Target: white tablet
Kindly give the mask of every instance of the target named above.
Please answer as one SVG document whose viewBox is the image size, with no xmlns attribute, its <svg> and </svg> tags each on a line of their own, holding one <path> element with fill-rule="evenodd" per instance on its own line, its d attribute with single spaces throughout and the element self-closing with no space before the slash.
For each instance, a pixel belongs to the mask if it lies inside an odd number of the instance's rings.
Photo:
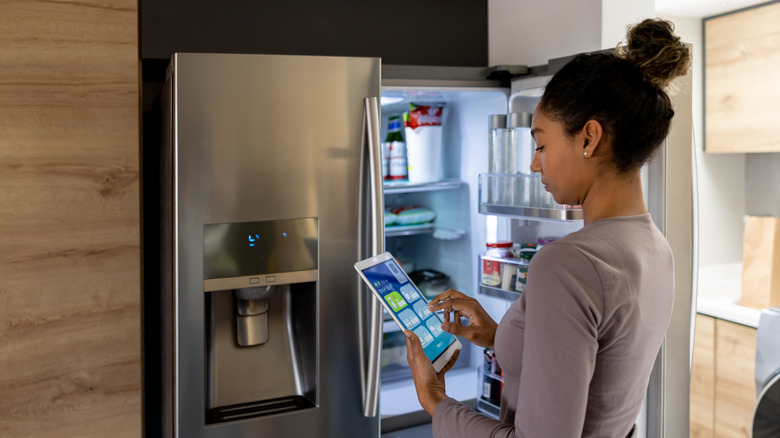
<svg viewBox="0 0 780 438">
<path fill-rule="evenodd" d="M 455 336 L 441 329 L 442 320 L 438 315 L 428 310 L 428 303 L 421 293 L 398 264 L 394 257 L 390 253 L 386 252 L 361 261 L 355 264 L 355 268 L 374 294 L 382 303 L 384 307 L 402 329 L 408 329 L 414 332 L 419 338 L 425 354 L 431 361 L 437 373 L 446 365 L 454 353 L 463 347 Z"/>
</svg>

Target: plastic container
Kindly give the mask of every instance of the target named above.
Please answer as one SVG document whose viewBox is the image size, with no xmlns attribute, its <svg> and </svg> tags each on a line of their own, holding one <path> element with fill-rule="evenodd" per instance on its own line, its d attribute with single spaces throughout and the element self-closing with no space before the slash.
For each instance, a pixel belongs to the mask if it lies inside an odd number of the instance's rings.
<svg viewBox="0 0 780 438">
<path fill-rule="evenodd" d="M 542 248 L 542 247 L 559 239 L 559 237 L 555 237 L 547 236 L 545 237 L 539 237 L 537 240 L 537 250 Z"/>
<path fill-rule="evenodd" d="M 409 273 L 410 279 L 417 285 L 421 292 L 427 299 L 431 299 L 448 289 L 449 285 L 449 277 L 441 272 L 430 269 L 424 269 Z"/>
<path fill-rule="evenodd" d="M 512 156 L 507 158 L 512 160 L 512 166 L 504 173 L 529 175 L 532 173 L 530 169 L 534 152 L 534 143 L 530 133 L 532 114 L 526 112 L 509 114 L 507 127 L 509 131 L 506 148 L 512 151 Z M 505 202 L 510 205 L 521 206 L 530 205 L 535 202 L 534 195 L 535 191 L 531 185 L 532 180 L 525 178 L 515 178 L 506 180 L 512 187 L 508 189 L 509 197 Z"/>
<path fill-rule="evenodd" d="M 489 286 L 500 287 L 502 284 L 502 269 L 504 264 L 498 259 L 514 259 L 516 255 L 512 252 L 513 242 L 487 242 L 485 250 L 482 255 L 482 284 Z"/>
<path fill-rule="evenodd" d="M 488 145 L 488 173 L 493 174 L 503 173 L 504 165 L 504 148 L 508 131 L 506 127 L 506 120 L 507 118 L 505 114 L 497 114 L 489 116 Z M 503 203 L 503 189 L 501 180 L 494 178 L 490 180 L 487 192 L 487 202 L 493 204 Z"/>
</svg>

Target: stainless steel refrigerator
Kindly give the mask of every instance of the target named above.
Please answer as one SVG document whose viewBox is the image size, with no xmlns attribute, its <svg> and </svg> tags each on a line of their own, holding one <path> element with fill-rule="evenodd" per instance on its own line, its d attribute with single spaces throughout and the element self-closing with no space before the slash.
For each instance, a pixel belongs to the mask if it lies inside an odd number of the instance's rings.
<svg viewBox="0 0 780 438">
<path fill-rule="evenodd" d="M 423 420 L 402 355 L 393 353 L 394 324 L 382 324 L 382 310 L 363 288 L 351 266 L 357 260 L 387 249 L 416 263 L 417 268 L 431 268 L 450 275 L 450 285 L 478 298 L 497 320 L 517 296 L 485 293 L 480 283 L 479 255 L 488 239 L 508 239 L 518 242 L 577 230 L 582 224 L 558 206 L 541 212 L 512 202 L 492 202 L 485 182 L 499 177 L 488 176 L 489 121 L 493 114 L 532 112 L 547 79 L 565 60 L 520 70 L 523 76 L 513 81 L 485 80 L 487 69 L 381 66 L 378 59 L 253 55 L 177 54 L 172 61 L 165 89 L 168 129 L 165 134 L 163 217 L 163 310 L 164 404 L 161 410 L 165 437 L 269 436 L 376 437 L 380 434 L 379 402 L 383 424 L 398 427 Z M 691 80 L 680 77 L 674 100 L 676 116 L 665 148 L 644 171 L 647 204 L 654 220 L 669 240 L 675 255 L 676 295 L 672 323 L 650 382 L 646 407 L 639 419 L 640 436 L 683 436 L 688 433 L 688 400 L 696 263 L 695 190 L 692 151 Z M 379 146 L 390 116 L 400 114 L 413 102 L 443 103 L 443 180 L 429 183 L 382 185 Z M 480 399 L 482 350 L 466 345 L 458 367 L 447 374 L 448 394 L 467 402 Z M 434 224 L 421 230 L 383 229 L 383 204 L 421 204 L 437 212 Z M 398 101 L 378 106 L 378 96 Z"/>
<path fill-rule="evenodd" d="M 225 437 L 348 436 L 375 437 L 379 436 L 377 360 L 380 341 L 378 303 L 368 298 L 351 266 L 358 260 L 383 251 L 382 200 L 377 121 L 380 86 L 379 59 L 261 55 L 175 54 L 169 66 L 164 94 L 162 229 L 163 358 L 162 435 L 180 437 Z"/>
</svg>

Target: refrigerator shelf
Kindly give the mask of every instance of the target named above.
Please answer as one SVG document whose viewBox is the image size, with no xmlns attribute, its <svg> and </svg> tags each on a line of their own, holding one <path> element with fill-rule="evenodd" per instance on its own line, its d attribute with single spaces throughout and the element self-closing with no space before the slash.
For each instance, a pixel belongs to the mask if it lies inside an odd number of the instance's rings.
<svg viewBox="0 0 780 438">
<path fill-rule="evenodd" d="M 428 183 L 409 183 L 408 181 L 400 182 L 387 182 L 383 183 L 383 188 L 384 194 L 394 194 L 420 192 L 446 190 L 456 190 L 464 184 L 462 181 L 455 179 L 447 179 Z"/>
<path fill-rule="evenodd" d="M 476 410 L 481 413 L 493 419 L 498 420 L 500 412 L 500 407 L 490 402 L 481 396 L 477 398 L 476 406 Z"/>
<path fill-rule="evenodd" d="M 440 240 L 454 240 L 463 237 L 466 233 L 466 231 L 461 229 L 438 226 L 432 223 L 427 224 L 405 225 L 393 225 L 385 227 L 385 237 L 393 237 L 413 235 L 432 233 L 434 238 Z"/>
<path fill-rule="evenodd" d="M 513 301 L 519 299 L 522 294 L 521 292 L 507 290 L 491 286 L 480 284 L 478 291 L 481 294 L 493 297 Z"/>
<path fill-rule="evenodd" d="M 518 174 L 480 174 L 479 179 L 479 212 L 483 214 L 507 216 L 535 220 L 574 221 L 583 219 L 581 207 L 556 204 L 550 193 L 545 190 L 539 174 Z"/>
</svg>

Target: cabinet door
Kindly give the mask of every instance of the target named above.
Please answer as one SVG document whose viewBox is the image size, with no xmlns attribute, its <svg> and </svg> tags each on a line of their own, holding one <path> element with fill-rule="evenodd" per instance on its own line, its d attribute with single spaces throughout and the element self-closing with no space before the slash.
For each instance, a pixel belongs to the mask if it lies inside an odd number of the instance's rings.
<svg viewBox="0 0 780 438">
<path fill-rule="evenodd" d="M 756 340 L 756 329 L 718 319 L 715 323 L 716 342 L 715 355 L 715 405 L 714 420 L 716 437 L 746 437 L 750 436 L 752 413 L 756 398 L 756 392 L 754 380 Z"/>
<path fill-rule="evenodd" d="M 777 85 L 777 72 L 780 67 L 780 40 L 777 36 L 777 24 L 780 19 L 780 3 L 773 2 L 762 6 L 704 20 L 705 42 L 705 142 L 707 152 L 780 152 L 780 126 L 776 122 L 776 103 L 780 98 L 780 89 Z"/>
<path fill-rule="evenodd" d="M 715 380 L 715 318 L 698 314 L 696 320 L 690 390 L 690 438 L 712 438 L 714 434 Z"/>
</svg>

